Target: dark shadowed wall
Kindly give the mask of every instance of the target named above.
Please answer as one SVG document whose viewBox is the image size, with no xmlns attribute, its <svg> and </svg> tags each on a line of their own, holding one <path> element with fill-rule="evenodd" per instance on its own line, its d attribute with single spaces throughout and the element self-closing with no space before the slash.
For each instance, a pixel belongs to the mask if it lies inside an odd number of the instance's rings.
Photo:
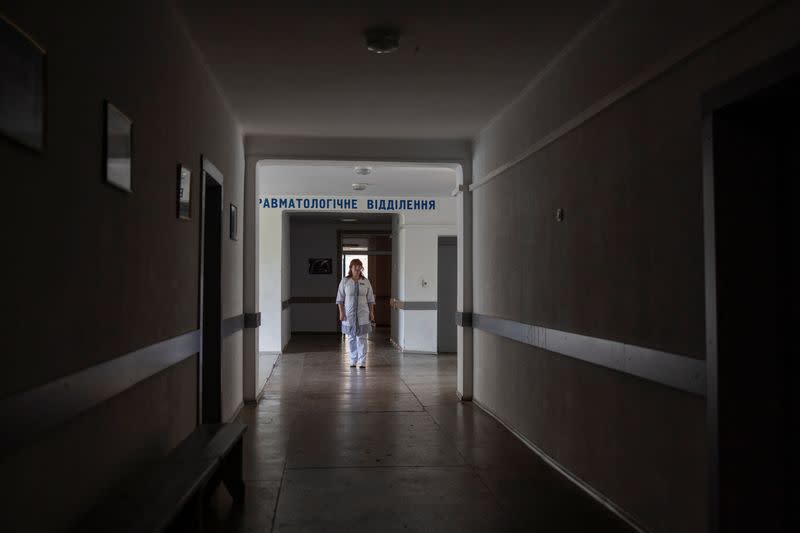
<svg viewBox="0 0 800 533">
<path fill-rule="evenodd" d="M 224 204 L 237 203 L 242 214 L 244 159 L 241 131 L 168 2 L 150 0 L 142 2 L 70 3 L 3 1 L 0 10 L 47 50 L 47 147 L 39 154 L 0 139 L 0 150 L 7 201 L 2 212 L 4 232 L 4 362 L 0 378 L 0 400 L 198 328 L 200 211 L 200 157 L 202 153 L 224 173 Z M 66 529 L 110 488 L 148 462 L 164 454 L 192 430 L 196 417 L 196 357 L 190 357 L 39 437 L 33 445 L 0 459 L 6 487 L 0 500 L 0 529 L 4 531 L 39 531 Z M 103 182 L 103 103 L 106 98 L 133 119 L 133 194 L 124 193 Z M 242 314 L 242 244 L 223 238 L 222 295 L 223 318 Z M 241 331 L 223 341 L 223 417 L 230 417 L 242 402 Z M 180 162 L 192 170 L 192 221 L 176 219 L 176 166 Z M 222 234 L 229 234 L 226 215 Z"/>
<path fill-rule="evenodd" d="M 701 124 L 701 100 L 703 93 L 796 43 L 800 2 L 650 2 L 615 2 L 506 112 L 488 125 L 475 140 L 474 243 L 475 313 L 655 349 L 702 361 L 705 355 Z M 507 339 L 480 330 L 475 332 L 475 400 L 629 515 L 644 528 L 655 531 L 705 531 L 707 510 L 705 398 Z M 558 208 L 565 210 L 563 223 L 555 220 Z M 502 261 L 502 276 L 495 276 L 497 260 Z"/>
</svg>

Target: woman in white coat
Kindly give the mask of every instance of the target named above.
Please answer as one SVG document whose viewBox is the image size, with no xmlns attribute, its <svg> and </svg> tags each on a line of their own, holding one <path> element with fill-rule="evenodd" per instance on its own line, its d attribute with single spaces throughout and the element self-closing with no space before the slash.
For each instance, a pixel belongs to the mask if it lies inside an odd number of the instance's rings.
<svg viewBox="0 0 800 533">
<path fill-rule="evenodd" d="M 358 259 L 353 259 L 350 263 L 347 276 L 339 284 L 336 301 L 338 308 L 343 333 L 348 336 L 351 369 L 357 365 L 365 369 L 366 347 L 367 336 L 371 329 L 371 324 L 374 320 L 375 297 L 369 280 L 361 275 L 363 268 L 363 263 Z"/>
</svg>

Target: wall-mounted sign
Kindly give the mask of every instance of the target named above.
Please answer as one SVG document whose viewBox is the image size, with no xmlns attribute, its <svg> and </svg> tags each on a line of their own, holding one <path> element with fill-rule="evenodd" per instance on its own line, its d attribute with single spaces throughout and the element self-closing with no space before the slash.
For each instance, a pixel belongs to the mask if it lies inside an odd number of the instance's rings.
<svg viewBox="0 0 800 533">
<path fill-rule="evenodd" d="M 309 274 L 332 274 L 332 258 L 309 258 Z"/>
<path fill-rule="evenodd" d="M 238 241 L 238 210 L 237 206 L 231 203 L 230 208 L 229 231 L 231 240 Z"/>
<path fill-rule="evenodd" d="M 12 140 L 38 151 L 43 151 L 45 142 L 45 67 L 46 57 L 44 51 L 25 34 L 0 14 L 0 133 Z"/>
<path fill-rule="evenodd" d="M 107 100 L 105 106 L 105 141 L 104 145 L 105 155 L 105 172 L 106 182 L 127 192 L 132 192 L 131 176 L 132 156 L 132 120 Z"/>
<path fill-rule="evenodd" d="M 179 163 L 177 166 L 177 215 L 179 219 L 187 220 L 191 219 L 191 171 Z"/>
<path fill-rule="evenodd" d="M 313 197 L 260 197 L 257 204 L 262 208 L 271 209 L 294 210 L 319 210 L 342 211 L 432 211 L 437 209 L 437 201 L 432 199 L 398 198 L 335 198 Z"/>
</svg>

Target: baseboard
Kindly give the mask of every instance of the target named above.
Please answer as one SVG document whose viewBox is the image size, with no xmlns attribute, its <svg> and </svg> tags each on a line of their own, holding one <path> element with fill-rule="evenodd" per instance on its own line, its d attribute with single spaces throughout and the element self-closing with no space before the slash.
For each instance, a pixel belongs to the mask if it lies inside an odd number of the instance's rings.
<svg viewBox="0 0 800 533">
<path fill-rule="evenodd" d="M 479 401 L 473 398 L 471 401 L 481 409 L 495 419 L 548 464 L 592 498 L 605 507 L 638 532 L 642 533 L 646 533 L 646 529 L 639 524 L 636 520 L 614 502 L 577 476 L 508 424 L 499 416 L 490 409 L 485 406 Z"/>
<path fill-rule="evenodd" d="M 260 354 L 275 355 L 279 356 L 275 360 L 264 382 L 260 385 L 260 389 L 256 392 L 255 399 L 251 400 L 246 400 L 245 403 L 249 405 L 255 405 L 259 402 L 263 395 L 267 384 L 273 373 L 275 368 L 279 364 L 282 354 L 279 352 L 260 352 Z"/>
<path fill-rule="evenodd" d="M 411 354 L 428 355 L 439 355 L 435 352 L 425 351 L 421 351 L 405 349 L 401 346 L 394 339 L 390 338 L 390 343 L 399 351 L 403 353 Z"/>
</svg>

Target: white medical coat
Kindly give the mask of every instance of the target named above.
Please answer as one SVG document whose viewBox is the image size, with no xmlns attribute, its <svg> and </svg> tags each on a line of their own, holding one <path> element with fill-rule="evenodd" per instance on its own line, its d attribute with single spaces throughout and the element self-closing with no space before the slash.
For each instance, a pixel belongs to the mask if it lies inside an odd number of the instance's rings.
<svg viewBox="0 0 800 533">
<path fill-rule="evenodd" d="M 337 292 L 336 303 L 344 305 L 345 319 L 342 323 L 342 332 L 348 335 L 362 336 L 368 334 L 371 330 L 371 324 L 369 318 L 369 304 L 375 304 L 375 298 L 369 280 L 362 276 L 357 282 L 352 278 L 345 278 L 341 281 Z"/>
</svg>

